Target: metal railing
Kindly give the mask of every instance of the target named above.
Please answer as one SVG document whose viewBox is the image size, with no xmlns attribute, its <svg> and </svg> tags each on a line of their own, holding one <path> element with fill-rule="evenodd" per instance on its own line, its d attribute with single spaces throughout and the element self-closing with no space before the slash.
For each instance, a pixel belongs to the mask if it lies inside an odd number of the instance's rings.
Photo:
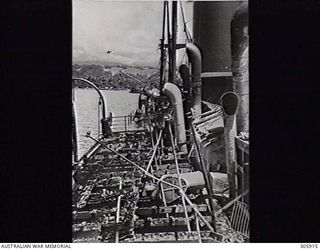
<svg viewBox="0 0 320 250">
<path fill-rule="evenodd" d="M 236 164 L 237 168 L 237 183 L 238 195 L 248 189 L 249 189 L 249 142 L 248 140 L 244 140 L 240 137 L 238 135 L 235 139 L 236 144 L 237 160 Z M 244 197 L 242 201 L 248 203 L 248 197 Z"/>
<path fill-rule="evenodd" d="M 128 132 L 143 131 L 152 130 L 152 127 L 156 121 L 163 120 L 163 114 L 158 112 L 153 112 L 155 113 L 149 114 L 142 113 L 139 115 L 134 115 L 130 114 L 125 116 L 116 116 L 112 117 L 112 121 L 111 126 L 113 132 Z"/>
<path fill-rule="evenodd" d="M 129 116 L 118 116 L 112 117 L 112 122 L 111 127 L 113 132 L 128 132 L 143 131 L 147 131 L 148 119 L 143 117 L 139 118 L 136 117 L 132 115 L 127 115 Z"/>
<path fill-rule="evenodd" d="M 249 223 L 250 225 L 249 206 L 245 203 L 240 201 L 236 201 L 233 207 L 232 213 L 230 221 L 231 227 L 240 233 L 244 236 L 248 238 L 250 233 L 249 230 L 250 230 Z"/>
<path fill-rule="evenodd" d="M 100 123 L 101 121 L 100 116 L 100 112 L 102 111 L 102 120 L 106 120 L 107 107 L 106 100 L 102 92 L 95 83 L 83 78 L 73 77 L 72 80 L 73 82 L 78 81 L 84 82 L 95 89 L 99 95 L 98 108 L 98 125 L 97 123 L 98 131 L 98 138 L 100 134 Z M 91 148 L 89 149 L 86 154 L 85 154 L 80 157 L 78 151 L 79 146 L 78 143 L 77 125 L 76 120 L 77 120 L 77 116 L 75 108 L 75 93 L 76 92 L 72 91 L 72 102 L 73 114 L 72 112 L 73 118 L 73 127 L 72 131 L 73 147 L 73 163 L 79 162 L 80 161 L 89 154 L 89 152 L 93 149 Z M 101 111 L 100 110 L 100 105 L 102 106 L 102 110 Z"/>
<path fill-rule="evenodd" d="M 249 190 L 249 141 L 244 139 L 239 136 L 238 135 L 235 139 L 236 144 L 237 160 L 236 164 L 237 168 L 237 193 L 245 193 L 245 190 Z M 247 238 L 249 238 L 250 231 L 250 227 L 249 204 L 249 195 L 244 195 L 233 204 L 232 212 L 230 220 L 231 227 Z"/>
</svg>

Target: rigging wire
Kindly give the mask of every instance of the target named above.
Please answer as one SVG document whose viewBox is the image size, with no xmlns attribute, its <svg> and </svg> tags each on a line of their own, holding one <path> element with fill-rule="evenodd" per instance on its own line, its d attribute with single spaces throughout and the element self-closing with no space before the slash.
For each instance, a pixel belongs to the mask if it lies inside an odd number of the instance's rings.
<svg viewBox="0 0 320 250">
<path fill-rule="evenodd" d="M 155 164 L 156 162 L 156 157 L 157 159 L 156 155 L 158 148 L 162 135 L 163 129 L 162 130 L 161 128 L 159 137 L 156 143 L 153 147 L 154 148 L 153 153 L 151 157 L 147 166 L 146 171 L 148 172 L 151 167 L 151 171 L 152 169 L 152 167 L 151 166 L 154 159 L 155 159 Z"/>
<path fill-rule="evenodd" d="M 162 90 L 163 82 L 164 63 L 164 46 L 165 34 L 165 30 L 166 12 L 166 2 L 164 2 L 163 9 L 163 16 L 162 31 L 162 35 L 160 49 L 161 53 L 160 62 L 160 90 Z"/>
<path fill-rule="evenodd" d="M 174 140 L 171 126 L 169 123 L 169 131 L 171 139 L 171 143 L 174 156 L 176 168 L 177 175 L 178 179 L 178 183 L 181 190 L 183 190 L 182 183 L 180 175 L 180 171 L 178 161 L 177 155 L 176 153 Z M 191 229 L 188 214 L 185 201 L 185 199 L 183 196 L 181 197 L 184 210 L 186 223 L 187 225 L 188 231 L 191 232 Z"/>
<path fill-rule="evenodd" d="M 136 78 L 129 74 L 121 70 L 119 72 L 124 74 L 133 79 L 145 85 L 149 84 L 144 82 L 143 82 L 137 78 Z"/>
<path fill-rule="evenodd" d="M 180 67 L 183 63 L 186 58 L 187 58 L 186 55 L 187 54 L 186 51 L 185 51 L 182 57 L 181 62 L 177 65 L 180 65 L 177 67 Z"/>
<path fill-rule="evenodd" d="M 185 19 L 184 9 L 183 8 L 182 1 L 180 1 L 180 6 L 181 12 L 183 23 L 183 29 L 185 33 L 187 40 L 190 44 L 191 41 L 192 43 L 193 41 L 192 37 L 188 29 L 186 20 Z"/>
<path fill-rule="evenodd" d="M 219 91 L 218 91 L 216 95 L 209 98 L 208 101 L 208 102 L 215 103 L 217 102 L 219 97 L 221 97 L 222 94 L 229 88 L 230 88 L 230 87 L 232 83 L 228 83 L 230 84 L 226 84 L 226 86 Z"/>
<path fill-rule="evenodd" d="M 153 54 L 154 55 L 157 51 L 158 53 L 159 48 L 157 46 L 157 48 L 147 53 L 143 56 L 138 59 L 141 61 L 142 61 L 146 58 L 152 55 Z"/>
<path fill-rule="evenodd" d="M 205 224 L 209 229 L 211 232 L 215 233 L 215 230 L 211 225 L 201 213 L 196 205 L 193 203 L 191 201 L 183 189 L 176 185 L 159 178 L 153 175 L 148 172 L 143 168 L 137 164 L 127 158 L 113 149 L 109 147 L 106 148 L 128 162 L 132 164 L 147 175 L 148 176 L 156 180 L 160 183 L 163 183 L 168 185 L 174 188 L 178 189 L 181 194 L 185 199 L 189 205 L 193 208 L 195 212 Z M 99 143 L 102 143 L 92 138 L 94 137 L 89 137 Z"/>
<path fill-rule="evenodd" d="M 170 14 L 169 5 L 169 1 L 164 1 L 166 2 L 166 6 L 167 20 L 167 35 L 168 43 L 169 45 L 170 36 L 171 38 L 170 29 Z"/>
<path fill-rule="evenodd" d="M 184 191 L 183 189 L 176 185 L 159 178 L 153 175 L 148 172 L 142 167 L 130 160 L 126 157 L 116 151 L 110 147 L 107 146 L 106 148 L 117 155 L 121 158 L 130 163 L 144 173 L 145 175 L 150 177 L 157 181 L 159 182 L 157 183 L 163 183 L 174 188 L 178 189 L 180 193 L 185 199 L 188 204 L 192 207 L 195 212 L 205 224 L 211 232 L 215 233 L 215 229 L 212 226 L 201 213 L 196 205 L 193 203 L 192 202 Z M 90 138 L 99 144 L 103 144 L 106 142 L 102 142 L 97 140 L 91 136 L 90 135 L 86 135 Z"/>
</svg>

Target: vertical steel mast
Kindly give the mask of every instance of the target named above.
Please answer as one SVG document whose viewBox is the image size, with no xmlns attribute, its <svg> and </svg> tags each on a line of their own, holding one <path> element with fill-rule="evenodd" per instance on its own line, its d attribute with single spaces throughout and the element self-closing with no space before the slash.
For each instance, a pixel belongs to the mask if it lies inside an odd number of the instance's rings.
<svg viewBox="0 0 320 250">
<path fill-rule="evenodd" d="M 165 54 L 164 56 L 165 51 L 164 47 L 165 39 L 165 28 L 166 14 L 167 6 L 168 2 L 166 1 L 165 0 L 163 7 L 163 16 L 162 31 L 162 35 L 160 47 L 161 56 L 160 61 L 160 89 L 161 91 L 163 87 L 163 83 L 164 79 L 163 80 L 164 72 L 164 68 L 165 64 L 164 59 L 165 61 Z"/>
<path fill-rule="evenodd" d="M 172 22 L 171 24 L 172 36 L 170 40 L 169 47 L 169 82 L 174 83 L 175 83 L 176 67 L 176 49 L 177 29 L 177 1 L 172 1 Z"/>
</svg>

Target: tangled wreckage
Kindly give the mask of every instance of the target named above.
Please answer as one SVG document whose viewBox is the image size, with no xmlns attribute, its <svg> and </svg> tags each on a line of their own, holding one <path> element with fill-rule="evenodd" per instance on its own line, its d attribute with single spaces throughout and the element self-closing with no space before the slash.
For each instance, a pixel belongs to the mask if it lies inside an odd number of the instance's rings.
<svg viewBox="0 0 320 250">
<path fill-rule="evenodd" d="M 248 195 L 249 161 L 248 106 L 248 26 L 247 21 L 248 7 L 246 2 L 193 2 L 193 39 L 186 28 L 186 44 L 176 44 L 178 3 L 174 1 L 169 4 L 166 0 L 163 11 L 163 34 L 160 46 L 161 55 L 160 82 L 157 88 L 140 91 L 139 108 L 134 115 L 114 117 L 110 114 L 106 115 L 106 102 L 100 90 L 90 81 L 74 77 L 73 81 L 83 81 L 94 87 L 100 95 L 102 108 L 102 117 L 101 121 L 102 133 L 98 138 L 93 138 L 89 131 L 87 136 L 96 142 L 94 146 L 79 160 L 77 154 L 77 144 L 76 113 L 74 109 L 73 138 L 74 151 L 73 176 L 73 242 L 249 242 L 249 199 Z M 176 53 L 177 49 L 186 49 L 189 64 L 180 65 L 179 71 L 183 86 L 176 85 Z M 171 29 L 169 29 L 168 14 L 172 15 Z M 169 64 L 165 59 L 168 55 Z"/>
</svg>

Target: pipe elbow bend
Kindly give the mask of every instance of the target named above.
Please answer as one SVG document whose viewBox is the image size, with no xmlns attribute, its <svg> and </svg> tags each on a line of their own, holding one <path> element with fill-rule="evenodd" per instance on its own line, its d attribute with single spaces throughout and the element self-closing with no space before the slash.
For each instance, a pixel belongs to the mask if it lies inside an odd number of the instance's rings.
<svg viewBox="0 0 320 250">
<path fill-rule="evenodd" d="M 201 66 L 202 60 L 201 53 L 199 49 L 195 44 L 191 43 L 187 43 L 186 45 L 186 49 L 187 53 L 192 65 L 192 74 L 194 78 L 194 81 L 201 82 Z"/>
<path fill-rule="evenodd" d="M 173 106 L 174 105 L 182 104 L 182 97 L 181 92 L 178 86 L 172 83 L 169 82 L 165 84 L 163 90 L 165 94 L 167 94 L 172 102 Z"/>
</svg>

